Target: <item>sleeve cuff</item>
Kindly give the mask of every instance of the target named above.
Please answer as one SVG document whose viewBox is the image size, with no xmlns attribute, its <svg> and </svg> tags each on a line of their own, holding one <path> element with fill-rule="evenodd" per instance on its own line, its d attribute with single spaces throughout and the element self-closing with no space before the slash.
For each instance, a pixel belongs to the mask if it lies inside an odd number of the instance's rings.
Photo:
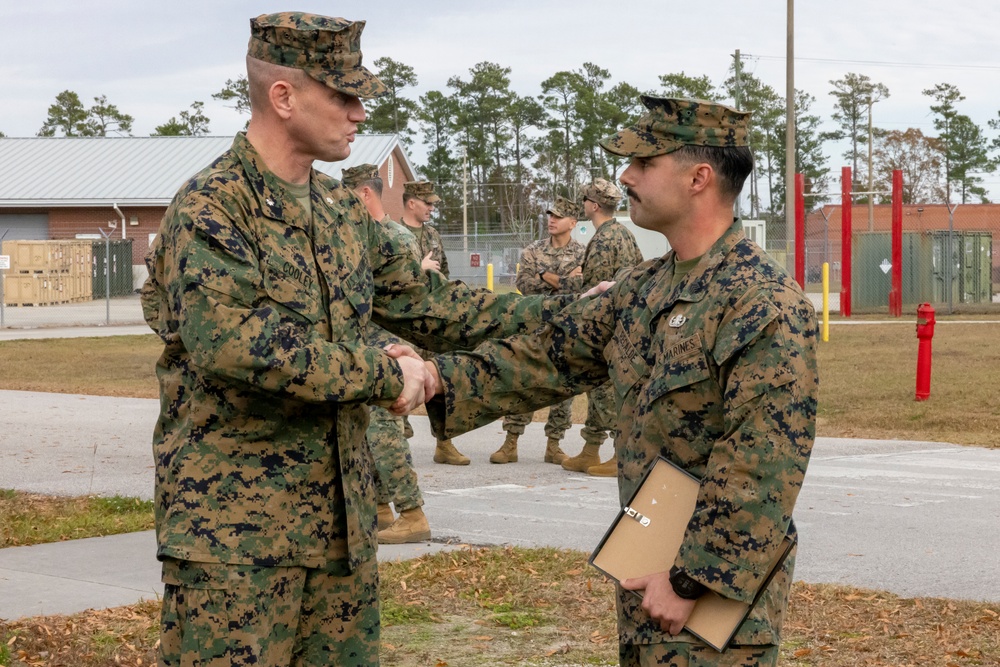
<svg viewBox="0 0 1000 667">
<path fill-rule="evenodd" d="M 369 349 L 367 356 L 372 372 L 372 390 L 370 404 L 382 407 L 390 407 L 402 392 L 404 384 L 402 371 L 400 365 L 383 350 L 374 347 Z"/>
</svg>

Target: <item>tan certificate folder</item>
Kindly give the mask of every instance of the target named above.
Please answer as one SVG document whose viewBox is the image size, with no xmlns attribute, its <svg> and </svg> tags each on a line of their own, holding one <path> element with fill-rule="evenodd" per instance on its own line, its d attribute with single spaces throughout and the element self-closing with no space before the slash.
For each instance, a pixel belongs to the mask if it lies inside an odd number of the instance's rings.
<svg viewBox="0 0 1000 667">
<path fill-rule="evenodd" d="M 632 499 L 620 513 L 591 556 L 588 562 L 616 581 L 669 571 L 681 546 L 688 523 L 694 512 L 700 484 L 698 479 L 661 457 L 652 465 Z M 724 650 L 792 548 L 794 541 L 786 536 L 778 555 L 752 604 L 722 597 L 710 590 L 699 598 L 685 628 L 718 651 Z"/>
</svg>

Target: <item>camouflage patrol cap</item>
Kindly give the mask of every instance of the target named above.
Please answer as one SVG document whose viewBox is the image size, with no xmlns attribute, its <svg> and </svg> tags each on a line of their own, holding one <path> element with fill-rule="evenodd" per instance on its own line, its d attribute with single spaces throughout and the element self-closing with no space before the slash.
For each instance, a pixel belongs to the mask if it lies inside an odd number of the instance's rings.
<svg viewBox="0 0 1000 667">
<path fill-rule="evenodd" d="M 380 178 L 379 169 L 376 165 L 368 163 L 355 166 L 343 170 L 341 180 L 344 186 L 350 189 L 354 189 L 366 182 Z"/>
<path fill-rule="evenodd" d="M 404 195 L 417 198 L 429 204 L 435 204 L 442 200 L 435 194 L 433 182 L 427 181 L 409 181 L 404 184 Z"/>
<path fill-rule="evenodd" d="M 616 207 L 622 198 L 622 192 L 616 185 L 602 178 L 598 178 L 583 188 L 581 194 L 581 199 L 589 199 L 601 205 Z"/>
<path fill-rule="evenodd" d="M 557 196 L 554 204 L 545 212 L 559 218 L 564 218 L 571 217 L 578 220 L 582 217 L 583 211 L 581 205 L 573 201 L 567 199 L 561 196 Z"/>
<path fill-rule="evenodd" d="M 642 96 L 641 100 L 649 111 L 634 124 L 599 142 L 603 149 L 611 153 L 628 157 L 649 157 L 670 153 L 686 145 L 726 147 L 747 145 L 747 128 L 750 114 L 727 106 L 709 101 Z"/>
<path fill-rule="evenodd" d="M 378 97 L 386 92 L 386 86 L 370 71 L 362 65 L 360 38 L 365 22 L 298 12 L 283 12 L 263 15 L 251 19 L 251 34 L 247 56 L 281 66 L 304 70 L 309 76 L 338 91 L 361 98 Z"/>
</svg>

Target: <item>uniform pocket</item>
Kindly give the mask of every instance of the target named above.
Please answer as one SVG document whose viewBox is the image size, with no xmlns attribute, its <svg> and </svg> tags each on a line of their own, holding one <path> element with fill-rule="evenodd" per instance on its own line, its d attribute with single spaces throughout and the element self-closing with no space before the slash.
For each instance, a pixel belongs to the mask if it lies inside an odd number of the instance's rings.
<svg viewBox="0 0 1000 667">
<path fill-rule="evenodd" d="M 628 335 L 623 325 L 618 321 L 612 339 L 605 349 L 604 354 L 607 365 L 609 377 L 618 395 L 618 402 L 621 403 L 632 388 L 649 374 L 649 368 L 644 358 Z"/>
<path fill-rule="evenodd" d="M 355 311 L 362 320 L 362 325 L 366 325 L 370 318 L 374 293 L 374 284 L 372 274 L 363 267 L 359 267 L 345 277 L 344 284 L 344 292 L 347 299 Z"/>
<path fill-rule="evenodd" d="M 710 367 L 702 343 L 700 333 L 695 335 L 677 340 L 665 341 L 653 367 L 651 380 L 646 387 L 644 395 L 645 403 L 651 403 L 669 393 L 683 390 L 693 391 L 696 385 L 711 378 Z"/>
<path fill-rule="evenodd" d="M 268 297 L 282 307 L 313 323 L 318 321 L 320 313 L 318 296 L 319 292 L 315 276 L 311 273 L 278 256 L 269 258 L 265 263 L 263 273 L 264 289 Z"/>
</svg>

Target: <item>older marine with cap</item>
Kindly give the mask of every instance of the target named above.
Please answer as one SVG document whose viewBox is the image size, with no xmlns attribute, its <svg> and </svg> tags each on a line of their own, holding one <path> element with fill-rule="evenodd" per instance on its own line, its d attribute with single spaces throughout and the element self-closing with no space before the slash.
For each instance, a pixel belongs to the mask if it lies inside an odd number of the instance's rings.
<svg viewBox="0 0 1000 667">
<path fill-rule="evenodd" d="M 632 497 L 649 466 L 661 455 L 701 480 L 699 496 L 676 560 L 644 577 L 621 582 L 617 596 L 621 666 L 775 665 L 791 583 L 794 557 L 787 559 L 737 633 L 730 648 L 722 655 L 683 629 L 697 598 L 707 592 L 750 603 L 786 534 L 796 536 L 792 515 L 814 440 L 818 381 L 815 355 L 816 327 L 814 307 L 782 267 L 746 238 L 731 209 L 753 164 L 746 138 L 748 114 L 713 102 L 642 97 L 647 111 L 635 124 L 600 142 L 605 150 L 631 158 L 622 178 L 636 225 L 665 234 L 672 249 L 666 256 L 639 264 L 603 295 L 571 304 L 548 325 L 531 334 L 481 345 L 472 354 L 441 355 L 428 364 L 440 395 L 427 405 L 435 432 L 454 435 L 487 423 L 505 413 L 534 409 L 610 380 L 616 404 L 619 493 L 623 506 Z"/>
<path fill-rule="evenodd" d="M 369 405 L 388 407 L 399 415 L 424 401 L 425 365 L 412 350 L 368 345 L 364 336 L 370 321 L 429 348 L 472 347 L 485 338 L 534 329 L 568 300 L 491 295 L 423 272 L 416 258 L 338 182 L 312 169 L 312 162 L 345 160 L 365 113 L 360 98 L 380 94 L 386 88 L 362 63 L 360 37 L 364 23 L 301 13 L 279 13 L 252 18 L 247 67 L 252 116 L 246 133 L 237 134 L 231 148 L 184 184 L 169 206 L 147 260 L 149 276 L 142 293 L 143 316 L 165 345 L 156 367 L 162 408 L 153 435 L 156 534 L 164 588 L 158 661 L 159 665 L 377 666 L 379 623 L 372 456 L 364 441 Z"/>
</svg>

